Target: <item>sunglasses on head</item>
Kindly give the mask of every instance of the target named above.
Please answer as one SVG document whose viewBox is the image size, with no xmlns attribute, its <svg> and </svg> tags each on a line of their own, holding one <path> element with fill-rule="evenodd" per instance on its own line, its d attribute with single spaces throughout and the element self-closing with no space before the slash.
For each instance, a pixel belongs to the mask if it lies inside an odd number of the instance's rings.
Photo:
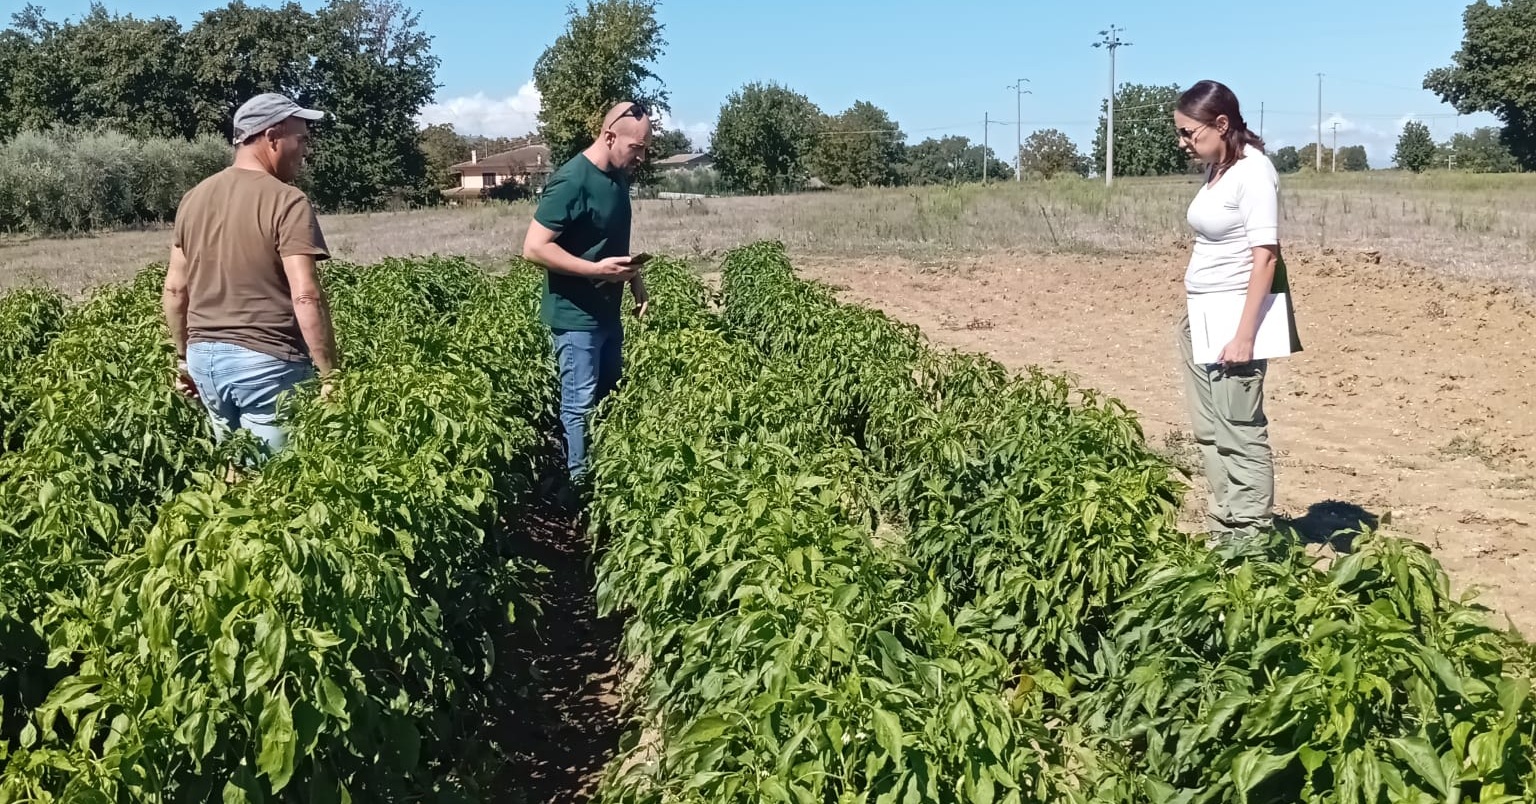
<svg viewBox="0 0 1536 804">
<path fill-rule="evenodd" d="M 648 110 L 644 104 L 639 102 L 633 102 L 630 107 L 618 116 L 621 119 L 627 116 L 637 119 L 644 119 L 649 115 Z"/>
</svg>

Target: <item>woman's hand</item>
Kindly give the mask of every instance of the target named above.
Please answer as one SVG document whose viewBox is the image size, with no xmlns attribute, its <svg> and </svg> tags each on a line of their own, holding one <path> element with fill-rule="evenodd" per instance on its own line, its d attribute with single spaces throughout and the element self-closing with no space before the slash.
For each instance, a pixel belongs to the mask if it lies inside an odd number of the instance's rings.
<svg viewBox="0 0 1536 804">
<path fill-rule="evenodd" d="M 1240 336 L 1235 338 L 1224 347 L 1219 355 L 1218 362 L 1224 365 L 1241 365 L 1252 361 L 1254 349 L 1254 339 Z"/>
</svg>

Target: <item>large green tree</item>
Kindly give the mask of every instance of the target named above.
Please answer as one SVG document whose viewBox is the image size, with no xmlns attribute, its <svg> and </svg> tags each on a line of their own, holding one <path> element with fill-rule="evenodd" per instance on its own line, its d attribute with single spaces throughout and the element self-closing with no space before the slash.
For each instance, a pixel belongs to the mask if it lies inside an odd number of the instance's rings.
<svg viewBox="0 0 1536 804">
<path fill-rule="evenodd" d="M 0 88 L 0 137 L 7 138 L 24 129 L 41 129 L 60 122 L 61 115 L 68 113 L 73 94 L 65 71 L 48 67 L 61 57 L 55 44 L 62 26 L 47 19 L 43 8 L 30 4 L 11 16 L 11 24 L 0 36 Z"/>
<path fill-rule="evenodd" d="M 430 37 L 419 29 L 419 16 L 397 0 L 334 0 L 317 15 L 320 45 L 315 52 L 313 103 L 329 115 L 317 128 L 309 170 L 308 188 L 319 207 L 336 210 L 370 209 L 401 202 L 431 202 L 438 195 L 428 183 L 425 157 L 418 145 L 417 113 L 435 94 L 435 72 L 439 59 L 430 53 Z"/>
<path fill-rule="evenodd" d="M 1437 149 L 1427 125 L 1419 121 L 1407 121 L 1399 138 L 1394 156 L 1394 162 L 1401 168 L 1417 173 L 1421 172 L 1434 165 Z"/>
<path fill-rule="evenodd" d="M 685 132 L 677 129 L 670 129 L 654 134 L 648 154 L 650 161 L 664 159 L 675 155 L 693 152 L 693 144 Z"/>
<path fill-rule="evenodd" d="M 1174 132 L 1172 115 L 1181 91 L 1177 85 L 1148 85 L 1122 84 L 1115 94 L 1115 129 L 1114 170 L 1116 176 L 1156 176 L 1184 173 L 1188 168 L 1190 161 L 1181 149 Z M 1107 108 L 1101 101 L 1101 116 L 1093 147 L 1093 164 L 1100 171 L 1105 163 Z"/>
<path fill-rule="evenodd" d="M 197 56 L 190 60 L 190 70 L 195 90 L 192 97 L 199 132 L 228 139 L 232 134 L 232 115 L 239 105 L 250 97 L 265 92 L 280 92 L 302 103 L 312 102 L 315 79 L 311 70 L 311 55 L 321 31 L 317 19 L 295 1 L 271 8 L 249 6 L 243 0 L 233 0 L 229 5 L 204 12 L 186 35 L 187 49 Z"/>
<path fill-rule="evenodd" d="M 1009 180 L 1013 178 L 1013 168 L 999 159 L 992 149 L 971 141 L 968 137 L 952 135 L 937 139 L 931 137 L 907 148 L 906 183 L 917 185 L 953 184 L 981 182 L 984 175 L 990 180 Z"/>
<path fill-rule="evenodd" d="M 1436 164 L 1444 164 L 1453 169 L 1476 173 L 1502 173 L 1519 171 L 1520 164 L 1501 137 L 1498 129 L 1493 127 L 1479 127 L 1470 133 L 1458 132 L 1448 142 L 1441 145 Z"/>
<path fill-rule="evenodd" d="M 185 46 L 183 32 L 176 20 L 164 18 L 143 19 L 109 13 L 103 5 L 94 2 L 89 12 L 76 23 L 65 25 L 56 41 L 76 90 L 67 123 L 90 123 L 141 138 L 159 135 L 189 137 L 197 133 L 189 102 L 191 52 Z"/>
<path fill-rule="evenodd" d="M 451 124 L 444 123 L 427 126 L 418 133 L 418 144 L 426 164 L 426 179 L 430 187 L 442 189 L 454 186 L 455 180 L 450 168 L 454 165 L 467 160 L 471 151 L 470 139 L 456 132 Z"/>
<path fill-rule="evenodd" d="M 1318 148 L 1316 143 L 1309 143 L 1300 148 L 1298 152 L 1300 170 L 1306 172 L 1316 172 L 1318 162 L 1317 158 Z M 1321 150 L 1321 163 L 1323 173 L 1331 170 L 1333 155 L 1333 149 L 1325 145 Z"/>
<path fill-rule="evenodd" d="M 1088 159 L 1080 151 L 1075 143 L 1064 133 L 1055 129 L 1047 129 L 1034 132 L 1025 140 L 1020 150 L 1019 163 L 1024 177 L 1049 179 L 1059 175 L 1087 176 L 1091 169 Z"/>
<path fill-rule="evenodd" d="M 810 176 L 810 162 L 816 143 L 821 112 L 806 96 L 776 83 L 753 82 L 732 93 L 722 106 L 710 146 L 716 168 L 726 185 L 738 191 L 761 194 L 799 190 Z"/>
<path fill-rule="evenodd" d="M 31 4 L 14 15 L 0 42 L 0 138 L 22 130 L 64 126 L 110 129 L 136 137 L 188 138 L 208 134 L 229 141 L 232 113 L 241 102 L 262 91 L 282 92 L 333 115 L 316 127 L 313 153 L 301 182 L 321 208 L 331 210 L 373 208 L 395 201 L 434 200 L 414 117 L 435 92 L 436 58 L 415 14 L 398 0 L 332 0 L 313 14 L 294 1 L 274 8 L 257 8 L 237 0 L 207 12 L 185 33 L 175 20 L 114 15 L 97 2 L 79 21 L 50 22 L 40 7 Z"/>
<path fill-rule="evenodd" d="M 1462 113 L 1491 112 L 1504 122 L 1501 138 L 1514 157 L 1528 170 L 1536 170 L 1536 76 L 1531 65 L 1536 65 L 1536 0 L 1504 0 L 1496 4 L 1483 0 L 1476 0 L 1463 13 L 1464 37 L 1461 49 L 1454 55 L 1450 66 L 1431 70 L 1422 85 Z"/>
<path fill-rule="evenodd" d="M 567 28 L 538 58 L 532 76 L 541 97 L 538 128 L 550 147 L 552 162 L 558 165 L 566 161 L 593 142 L 606 112 L 614 103 L 637 100 L 652 109 L 669 111 L 667 90 L 651 67 L 664 51 L 663 26 L 657 21 L 655 0 L 588 0 L 584 12 L 570 6 Z M 653 114 L 652 121 L 659 123 L 658 116 Z"/>
<path fill-rule="evenodd" d="M 0 101 L 0 134 L 9 135 L 23 128 L 42 128 L 58 124 L 99 126 L 142 138 L 153 136 L 188 137 L 197 132 L 188 101 L 192 93 L 189 64 L 196 55 L 185 46 L 183 33 L 175 20 L 166 18 L 143 19 L 110 13 L 98 2 L 81 19 L 60 24 L 47 20 L 41 7 L 30 5 L 12 16 L 12 26 L 0 39 L 0 86 L 5 86 L 5 100 Z"/>
<path fill-rule="evenodd" d="M 1271 154 L 1271 159 L 1278 173 L 1295 173 L 1301 169 L 1301 157 L 1296 147 L 1292 146 L 1284 146 Z"/>
<path fill-rule="evenodd" d="M 877 186 L 893 186 L 901 180 L 905 155 L 904 135 L 886 111 L 862 99 L 843 112 L 823 119 L 812 159 L 812 171 L 821 180 L 832 185 L 856 187 Z"/>
<path fill-rule="evenodd" d="M 1337 171 L 1342 172 L 1359 172 L 1369 170 L 1368 156 L 1364 145 L 1353 145 L 1351 146 L 1341 146 L 1337 152 Z"/>
</svg>

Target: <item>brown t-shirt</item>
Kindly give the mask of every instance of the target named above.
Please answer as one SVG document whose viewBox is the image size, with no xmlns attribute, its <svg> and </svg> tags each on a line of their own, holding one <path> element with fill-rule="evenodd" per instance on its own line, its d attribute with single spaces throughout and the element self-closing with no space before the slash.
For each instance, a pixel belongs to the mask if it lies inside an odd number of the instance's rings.
<svg viewBox="0 0 1536 804">
<path fill-rule="evenodd" d="M 231 343 L 286 360 L 308 360 L 308 350 L 297 322 L 282 257 L 309 254 L 322 261 L 330 256 L 313 207 L 304 192 L 265 172 L 229 166 L 199 183 L 182 197 L 175 219 L 173 239 L 188 258 L 188 343 L 207 342 Z"/>
</svg>

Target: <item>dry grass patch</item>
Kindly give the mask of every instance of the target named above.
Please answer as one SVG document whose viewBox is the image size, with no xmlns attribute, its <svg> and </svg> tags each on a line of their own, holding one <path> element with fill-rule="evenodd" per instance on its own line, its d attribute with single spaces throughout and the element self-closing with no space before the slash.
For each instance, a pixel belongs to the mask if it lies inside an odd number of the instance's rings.
<svg viewBox="0 0 1536 804">
<path fill-rule="evenodd" d="M 1112 190 L 1095 181 L 1074 179 L 975 186 L 877 189 L 779 196 L 639 201 L 636 208 L 635 248 L 708 260 L 741 243 L 765 238 L 782 240 L 795 256 L 900 258 L 936 265 L 955 255 L 1012 253 L 1149 254 L 1188 247 L 1185 208 L 1197 188 L 1198 177 L 1120 180 Z M 1367 251 L 1401 262 L 1426 266 L 1443 275 L 1493 281 L 1536 291 L 1536 206 L 1528 202 L 1536 191 L 1536 175 L 1490 175 L 1377 173 L 1287 176 L 1282 181 L 1284 225 L 1291 251 Z M 391 256 L 454 254 L 492 263 L 518 254 L 533 205 L 523 202 L 322 218 L 326 235 L 336 256 L 365 263 Z M 128 276 L 147 263 L 165 259 L 169 233 L 163 228 L 57 239 L 0 239 L 0 287 L 40 281 L 70 292 Z M 1444 309 L 1425 308 L 1426 316 L 1444 315 Z"/>
</svg>

